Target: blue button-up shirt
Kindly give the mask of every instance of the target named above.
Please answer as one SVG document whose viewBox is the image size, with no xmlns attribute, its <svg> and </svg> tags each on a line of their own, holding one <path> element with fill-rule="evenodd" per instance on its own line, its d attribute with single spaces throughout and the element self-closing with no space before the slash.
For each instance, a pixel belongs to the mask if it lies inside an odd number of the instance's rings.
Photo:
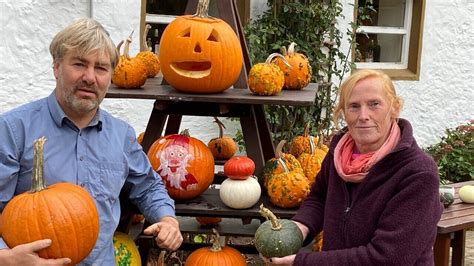
<svg viewBox="0 0 474 266">
<path fill-rule="evenodd" d="M 120 218 L 119 194 L 125 183 L 131 184 L 130 198 L 139 208 L 149 221 L 156 222 L 164 216 L 175 216 L 174 203 L 169 197 L 161 179 L 152 168 L 141 146 L 137 143 L 134 130 L 125 122 L 113 117 L 101 108 L 91 123 L 83 129 L 78 129 L 66 116 L 59 105 L 53 92 L 50 96 L 22 106 L 0 115 L 0 212 L 12 197 L 31 188 L 33 149 L 33 141 L 43 136 L 47 139 L 44 148 L 44 169 L 45 185 L 61 182 L 70 182 L 84 187 L 94 199 L 98 209 L 100 221 L 100 230 L 98 239 L 92 253 L 80 264 L 85 265 L 115 265 L 112 237 Z M 0 237 L 0 249 L 7 247 Z"/>
</svg>

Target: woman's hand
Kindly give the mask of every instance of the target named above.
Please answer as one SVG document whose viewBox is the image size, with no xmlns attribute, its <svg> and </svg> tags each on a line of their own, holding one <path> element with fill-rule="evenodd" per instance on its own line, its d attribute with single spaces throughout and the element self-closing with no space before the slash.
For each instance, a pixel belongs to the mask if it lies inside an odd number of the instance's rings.
<svg viewBox="0 0 474 266">
<path fill-rule="evenodd" d="M 309 232 L 309 230 L 307 226 L 299 222 L 295 221 L 293 221 L 298 227 L 302 233 L 303 237 L 303 240 L 306 239 L 307 236 Z"/>
<path fill-rule="evenodd" d="M 284 257 L 279 257 L 267 258 L 263 256 L 260 253 L 260 258 L 264 261 L 265 265 L 293 265 L 296 255 L 295 254 L 286 256 Z"/>
<path fill-rule="evenodd" d="M 159 222 L 151 225 L 143 231 L 148 235 L 153 235 L 157 237 L 155 239 L 158 246 L 165 249 L 172 250 L 177 250 L 180 246 L 183 240 L 179 227 L 179 222 L 175 218 L 171 217 L 163 217 Z"/>
</svg>

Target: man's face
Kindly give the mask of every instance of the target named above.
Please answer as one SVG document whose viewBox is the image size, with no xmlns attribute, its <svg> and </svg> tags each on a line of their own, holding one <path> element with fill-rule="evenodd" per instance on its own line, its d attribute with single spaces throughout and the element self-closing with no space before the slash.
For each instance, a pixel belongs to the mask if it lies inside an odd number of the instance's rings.
<svg viewBox="0 0 474 266">
<path fill-rule="evenodd" d="M 101 55 L 97 52 L 93 52 L 82 57 L 72 52 L 68 52 L 62 60 L 55 60 L 53 68 L 56 81 L 56 96 L 60 105 L 65 113 L 69 116 L 76 116 L 93 115 L 96 111 L 104 98 L 107 90 L 110 85 L 113 71 L 108 54 Z"/>
</svg>

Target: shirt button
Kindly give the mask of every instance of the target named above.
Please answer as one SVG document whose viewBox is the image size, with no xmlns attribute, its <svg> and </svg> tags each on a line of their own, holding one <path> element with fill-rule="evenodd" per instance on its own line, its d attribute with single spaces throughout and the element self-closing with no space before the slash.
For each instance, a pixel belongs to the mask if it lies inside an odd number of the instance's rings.
<svg viewBox="0 0 474 266">
<path fill-rule="evenodd" d="M 81 162 L 82 160 L 83 162 L 83 156 L 82 156 L 79 158 Z"/>
</svg>

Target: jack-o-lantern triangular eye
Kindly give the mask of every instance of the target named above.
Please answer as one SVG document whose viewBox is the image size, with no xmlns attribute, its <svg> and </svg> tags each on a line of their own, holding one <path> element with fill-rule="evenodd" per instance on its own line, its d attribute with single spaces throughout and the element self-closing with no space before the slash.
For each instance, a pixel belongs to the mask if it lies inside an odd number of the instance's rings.
<svg viewBox="0 0 474 266">
<path fill-rule="evenodd" d="M 188 38 L 190 37 L 190 33 L 191 29 L 192 28 L 188 27 L 179 34 L 179 37 L 188 37 Z"/>
<path fill-rule="evenodd" d="M 219 42 L 219 38 L 217 37 L 219 37 L 217 31 L 213 30 L 212 31 L 210 35 L 207 40 L 209 41 L 218 42 Z"/>
</svg>

